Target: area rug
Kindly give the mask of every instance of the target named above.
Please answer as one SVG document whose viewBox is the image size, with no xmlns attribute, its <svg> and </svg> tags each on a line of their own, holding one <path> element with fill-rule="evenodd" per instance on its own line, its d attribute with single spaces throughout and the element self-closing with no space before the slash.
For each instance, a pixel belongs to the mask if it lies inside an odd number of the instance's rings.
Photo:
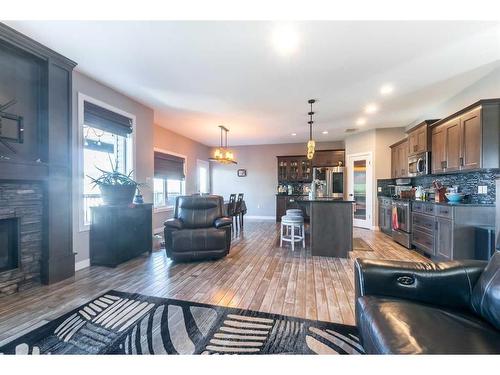
<svg viewBox="0 0 500 375">
<path fill-rule="evenodd" d="M 353 238 L 353 250 L 358 251 L 374 251 L 363 239 L 359 238 Z"/>
<path fill-rule="evenodd" d="M 156 297 L 121 292 L 112 290 L 68 313 L 0 347 L 0 353 L 7 354 L 359 354 L 364 352 L 359 342 L 356 329 L 352 326 L 295 318 L 286 316 Z"/>
</svg>

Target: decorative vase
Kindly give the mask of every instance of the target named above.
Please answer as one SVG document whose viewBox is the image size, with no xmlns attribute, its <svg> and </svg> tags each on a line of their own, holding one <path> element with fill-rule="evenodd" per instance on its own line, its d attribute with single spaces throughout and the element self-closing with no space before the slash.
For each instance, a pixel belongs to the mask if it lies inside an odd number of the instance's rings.
<svg viewBox="0 0 500 375">
<path fill-rule="evenodd" d="M 136 190 L 136 185 L 100 185 L 101 196 L 104 204 L 109 205 L 128 205 L 132 203 Z"/>
</svg>

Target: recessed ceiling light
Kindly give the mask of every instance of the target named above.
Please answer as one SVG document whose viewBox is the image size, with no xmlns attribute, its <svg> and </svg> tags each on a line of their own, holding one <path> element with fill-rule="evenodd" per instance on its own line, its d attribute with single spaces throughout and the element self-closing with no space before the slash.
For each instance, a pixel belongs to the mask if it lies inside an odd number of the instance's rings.
<svg viewBox="0 0 500 375">
<path fill-rule="evenodd" d="M 291 133 L 291 136 L 296 136 L 298 134 L 294 133 Z"/>
<path fill-rule="evenodd" d="M 390 84 L 384 84 L 380 89 L 380 94 L 384 95 L 388 95 L 392 93 L 394 91 L 394 87 Z"/>
<path fill-rule="evenodd" d="M 327 132 L 326 130 L 321 133 L 326 135 L 327 133 L 328 135 L 328 130 Z"/>
<path fill-rule="evenodd" d="M 364 118 L 358 118 L 356 121 L 356 125 L 361 126 L 366 124 L 366 119 Z"/>
<path fill-rule="evenodd" d="M 365 108 L 365 113 L 370 114 L 372 114 L 378 111 L 379 108 L 378 107 L 375 103 L 369 103 Z"/>
<path fill-rule="evenodd" d="M 287 56 L 293 54 L 298 49 L 299 43 L 299 36 L 297 31 L 293 25 L 289 24 L 278 24 L 272 32 L 272 43 L 275 49 L 279 54 L 283 56 Z"/>
</svg>

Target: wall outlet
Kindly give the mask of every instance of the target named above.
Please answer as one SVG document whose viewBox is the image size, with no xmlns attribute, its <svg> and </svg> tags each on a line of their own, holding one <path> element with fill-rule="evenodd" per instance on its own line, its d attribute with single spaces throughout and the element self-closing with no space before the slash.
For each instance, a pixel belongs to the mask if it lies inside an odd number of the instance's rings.
<svg viewBox="0 0 500 375">
<path fill-rule="evenodd" d="M 487 186 L 481 185 L 482 186 L 478 186 L 478 194 L 487 194 Z"/>
<path fill-rule="evenodd" d="M 382 187 L 377 187 L 377 190 L 379 193 L 382 192 Z"/>
</svg>

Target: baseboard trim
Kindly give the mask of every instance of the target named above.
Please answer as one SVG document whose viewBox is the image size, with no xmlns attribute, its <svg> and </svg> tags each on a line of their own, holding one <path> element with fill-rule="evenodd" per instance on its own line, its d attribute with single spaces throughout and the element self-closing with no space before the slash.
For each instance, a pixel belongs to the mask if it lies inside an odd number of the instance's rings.
<svg viewBox="0 0 500 375">
<path fill-rule="evenodd" d="M 244 219 L 251 219 L 268 220 L 276 220 L 276 217 L 274 216 L 266 216 L 250 215 L 246 215 L 245 214 Z"/>
<path fill-rule="evenodd" d="M 86 268 L 90 267 L 90 259 L 86 259 L 75 263 L 75 272 L 80 270 Z"/>
</svg>

